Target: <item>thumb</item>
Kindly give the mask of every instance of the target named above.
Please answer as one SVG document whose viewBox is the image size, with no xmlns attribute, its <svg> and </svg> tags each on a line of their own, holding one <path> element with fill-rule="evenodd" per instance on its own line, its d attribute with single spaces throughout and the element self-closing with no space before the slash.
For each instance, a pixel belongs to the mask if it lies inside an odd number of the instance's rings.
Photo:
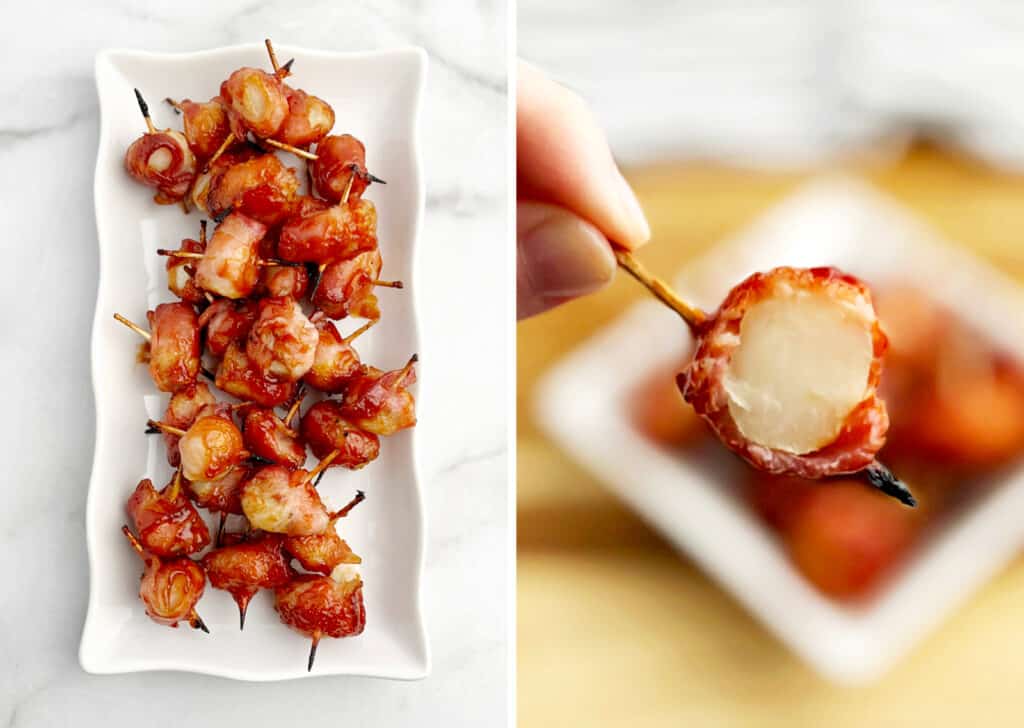
<svg viewBox="0 0 1024 728">
<path fill-rule="evenodd" d="M 540 313 L 566 301 L 601 289 L 611 281 L 616 268 L 616 261 L 608 240 L 595 226 L 560 207 L 536 202 L 520 202 L 517 206 L 517 318 L 522 319 Z"/>
</svg>

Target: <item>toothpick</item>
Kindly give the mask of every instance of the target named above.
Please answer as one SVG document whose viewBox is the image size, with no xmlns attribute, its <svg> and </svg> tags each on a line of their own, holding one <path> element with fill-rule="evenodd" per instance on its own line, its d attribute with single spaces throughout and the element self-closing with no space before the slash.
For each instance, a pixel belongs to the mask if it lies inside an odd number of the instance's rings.
<svg viewBox="0 0 1024 728">
<path fill-rule="evenodd" d="M 705 313 L 696 307 L 689 304 L 671 289 L 665 282 L 648 272 L 630 252 L 616 248 L 615 255 L 619 265 L 653 294 L 675 312 L 679 314 L 691 329 L 695 330 L 707 317 Z"/>
<path fill-rule="evenodd" d="M 151 334 L 133 322 L 124 317 L 118 313 L 113 314 L 114 319 L 118 321 L 149 341 L 151 340 Z"/>
</svg>

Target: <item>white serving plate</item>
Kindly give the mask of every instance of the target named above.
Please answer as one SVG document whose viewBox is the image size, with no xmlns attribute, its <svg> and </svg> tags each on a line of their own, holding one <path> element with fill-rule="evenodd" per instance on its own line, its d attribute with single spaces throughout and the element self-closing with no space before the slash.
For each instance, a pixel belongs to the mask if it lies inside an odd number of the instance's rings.
<svg viewBox="0 0 1024 728">
<path fill-rule="evenodd" d="M 1007 473 L 1005 481 L 939 531 L 873 601 L 861 608 L 844 607 L 819 594 L 791 565 L 773 533 L 762 525 L 730 485 L 728 458 L 682 455 L 661 450 L 633 428 L 627 408 L 628 395 L 654 368 L 679 362 L 692 347 L 692 338 L 676 315 L 653 301 L 640 304 L 556 365 L 541 383 L 535 405 L 544 429 L 589 471 L 720 582 L 762 622 L 825 677 L 852 684 L 877 679 L 894 661 L 1018 552 L 1024 527 L 1024 466 Z M 677 282 L 681 293 L 709 311 L 715 309 L 728 289 L 752 272 L 780 266 L 836 265 L 874 283 L 910 279 L 956 309 L 1013 355 L 1024 359 L 1024 292 L 1013 282 L 961 249 L 949 246 L 892 202 L 860 183 L 843 179 L 814 182 L 778 206 L 739 238 L 718 246 L 687 268 Z"/>
<path fill-rule="evenodd" d="M 248 680 L 273 680 L 305 677 L 309 640 L 280 624 L 268 593 L 259 593 L 249 608 L 244 632 L 239 632 L 237 609 L 228 593 L 208 587 L 198 609 L 212 633 L 162 627 L 147 619 L 137 595 L 141 563 L 120 534 L 126 499 L 142 476 L 151 477 L 159 487 L 170 477 L 160 438 L 143 434 L 145 418 L 162 412 L 168 396 L 157 392 L 144 365 L 135 363 L 139 340 L 111 318 L 115 310 L 143 324 L 147 308 L 171 299 L 162 265 L 154 250 L 197 235 L 200 213 L 183 214 L 179 206 L 156 206 L 150 190 L 131 180 L 122 167 L 125 149 L 145 129 L 131 89 L 138 87 L 147 99 L 157 127 L 181 125 L 163 97 L 206 99 L 218 93 L 220 82 L 241 65 L 269 67 L 264 45 L 256 43 L 190 54 L 159 54 L 130 51 L 104 51 L 97 56 L 96 73 L 101 112 L 101 130 L 95 177 L 95 204 L 100 253 L 100 278 L 92 337 L 92 372 L 97 414 L 95 454 L 86 511 L 91 593 L 79 654 L 81 667 L 96 674 L 152 670 L 182 670 Z M 377 206 L 385 275 L 405 281 L 404 291 L 380 291 L 382 321 L 359 340 L 363 358 L 383 368 L 399 368 L 419 346 L 416 304 L 417 238 L 425 197 L 416 132 L 426 67 L 426 54 L 418 48 L 348 55 L 277 46 L 280 61 L 295 57 L 292 82 L 327 100 L 336 111 L 335 131 L 353 133 L 365 142 L 371 169 L 388 183 L 371 187 L 367 195 Z M 361 557 L 368 625 L 359 637 L 321 642 L 312 675 L 359 675 L 418 680 L 428 674 L 430 662 L 420 600 L 425 528 L 414 429 L 383 440 L 380 458 L 358 473 L 331 468 L 318 488 L 329 506 L 341 506 L 360 488 L 369 496 L 342 525 L 345 537 Z M 303 163 L 283 153 L 280 158 L 301 170 Z M 363 322 L 341 321 L 343 334 Z M 430 373 L 418 369 L 421 390 Z"/>
</svg>

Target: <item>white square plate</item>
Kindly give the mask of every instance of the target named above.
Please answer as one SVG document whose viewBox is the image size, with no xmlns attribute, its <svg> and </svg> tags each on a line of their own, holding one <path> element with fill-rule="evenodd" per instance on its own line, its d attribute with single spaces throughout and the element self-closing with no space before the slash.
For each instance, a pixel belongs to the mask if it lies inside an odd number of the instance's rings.
<svg viewBox="0 0 1024 728">
<path fill-rule="evenodd" d="M 1016 553 L 1024 527 L 1024 466 L 1009 472 L 1001 484 L 942 527 L 875 599 L 861 608 L 845 607 L 821 595 L 793 568 L 775 536 L 755 517 L 730 484 L 728 458 L 672 454 L 656 446 L 632 427 L 627 398 L 652 370 L 679 362 L 692 347 L 692 339 L 675 314 L 652 302 L 638 305 L 557 365 L 541 383 L 536 403 L 541 426 L 579 462 L 728 589 L 772 631 L 825 676 L 843 682 L 863 682 L 878 678 L 892 663 Z M 738 239 L 722 244 L 688 267 L 677 283 L 681 293 L 707 310 L 714 310 L 730 288 L 752 272 L 782 265 L 800 266 L 835 265 L 877 285 L 888 280 L 917 281 L 1016 357 L 1024 360 L 1024 294 L 1017 285 L 966 252 L 944 243 L 894 204 L 860 183 L 838 178 L 812 184 L 777 207 Z"/>
<path fill-rule="evenodd" d="M 270 66 L 262 43 L 177 55 L 105 50 L 96 59 L 96 73 L 102 120 L 95 179 L 95 203 L 100 252 L 100 280 L 92 337 L 92 374 L 97 413 L 95 454 L 86 514 L 91 594 L 78 658 L 85 670 L 99 674 L 163 669 L 192 671 L 252 681 L 305 677 L 309 641 L 279 622 L 268 593 L 258 594 L 249 609 L 244 632 L 239 632 L 237 610 L 228 593 L 207 587 L 199 609 L 212 633 L 162 627 L 147 619 L 137 595 L 141 565 L 120 534 L 127 498 L 141 477 L 151 477 L 158 487 L 170 477 L 159 438 L 143 434 L 146 417 L 161 413 L 167 402 L 135 359 L 140 341 L 111 318 L 115 310 L 139 322 L 153 305 L 171 299 L 156 247 L 170 247 L 198 233 L 199 213 L 183 214 L 179 206 L 156 206 L 150 190 L 131 180 L 122 167 L 125 149 L 145 129 L 131 89 L 138 88 L 148 100 L 156 126 L 180 128 L 180 122 L 163 97 L 205 99 L 217 94 L 221 81 L 240 65 Z M 292 82 L 330 102 L 336 113 L 336 133 L 351 132 L 366 143 L 371 171 L 388 181 L 367 192 L 379 211 L 379 239 L 387 277 L 404 280 L 405 290 L 381 292 L 382 322 L 359 340 L 363 358 L 385 369 L 400 367 L 418 347 L 416 300 L 416 240 L 425 200 L 417 143 L 417 125 L 426 65 L 426 55 L 419 48 L 350 55 L 278 46 L 280 60 L 295 57 Z M 342 674 L 417 679 L 429 673 L 429 657 L 420 604 L 425 528 L 413 429 L 385 439 L 379 459 L 358 473 L 330 468 L 319 489 L 329 505 L 340 506 L 360 488 L 369 496 L 345 523 L 345 537 L 361 557 L 368 625 L 359 637 L 321 642 L 312 676 Z M 282 154 L 285 163 L 301 170 L 303 162 Z M 343 321 L 343 334 L 362 322 Z M 420 367 L 420 386 L 430 379 Z"/>
</svg>

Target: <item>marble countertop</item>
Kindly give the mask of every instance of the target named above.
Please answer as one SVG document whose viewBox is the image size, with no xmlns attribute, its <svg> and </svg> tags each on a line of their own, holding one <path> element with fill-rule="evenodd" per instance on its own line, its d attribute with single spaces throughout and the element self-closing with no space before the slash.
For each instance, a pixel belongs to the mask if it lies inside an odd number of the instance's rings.
<svg viewBox="0 0 1024 728">
<path fill-rule="evenodd" d="M 6 470 L 4 507 L 0 511 L 0 568 L 8 580 L 0 598 L 0 725 L 13 727 L 76 726 L 278 725 L 312 717 L 376 726 L 500 726 L 508 709 L 509 623 L 507 437 L 507 329 L 497 323 L 511 319 L 506 297 L 506 103 L 504 2 L 424 3 L 381 0 L 370 3 L 303 3 L 272 0 L 137 2 L 106 0 L 86 4 L 63 1 L 21 4 L 7 14 L 0 37 L 5 73 L 0 79 L 0 189 L 4 258 L 12 278 L 0 291 L 0 326 L 7 336 L 0 362 L 5 417 L 0 425 Z M 188 51 L 262 39 L 269 35 L 280 44 L 360 51 L 415 43 L 431 56 L 421 129 L 427 191 L 420 287 L 426 307 L 422 339 L 452 366 L 433 368 L 434 402 L 442 402 L 446 425 L 421 438 L 428 531 L 424 602 L 433 660 L 432 674 L 424 681 L 407 683 L 357 678 L 315 678 L 286 683 L 250 684 L 177 672 L 94 677 L 83 672 L 76 660 L 88 589 L 83 510 L 93 451 L 93 409 L 88 352 L 98 268 L 92 192 L 98 118 L 93 72 L 94 54 L 106 47 Z"/>
</svg>

